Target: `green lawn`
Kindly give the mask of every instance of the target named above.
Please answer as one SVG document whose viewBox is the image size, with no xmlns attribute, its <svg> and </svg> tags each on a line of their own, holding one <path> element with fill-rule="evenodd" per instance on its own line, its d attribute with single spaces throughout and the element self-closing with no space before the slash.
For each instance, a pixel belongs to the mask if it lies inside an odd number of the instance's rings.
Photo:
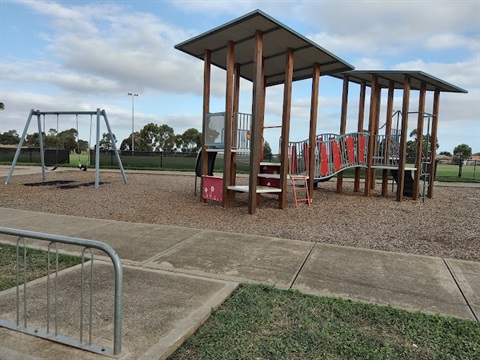
<svg viewBox="0 0 480 360">
<path fill-rule="evenodd" d="M 448 317 L 428 315 L 419 312 L 413 313 L 388 307 L 384 307 L 328 297 L 319 297 L 301 294 L 297 291 L 286 291 L 263 285 L 244 285 L 218 309 L 213 311 L 207 322 L 172 355 L 170 359 L 480 359 L 480 325 L 476 322 Z"/>
<path fill-rule="evenodd" d="M 125 169 L 140 169 L 163 170 L 190 171 L 195 171 L 196 157 L 186 157 L 178 156 L 164 155 L 162 156 L 122 156 L 122 163 Z M 458 165 L 442 164 L 438 164 L 436 181 L 449 182 L 480 182 L 480 166 L 466 165 L 463 167 L 462 178 L 458 178 Z M 89 159 L 88 154 L 84 152 L 79 156 L 74 153 L 70 155 L 70 163 L 64 166 L 78 167 L 79 163 L 83 165 L 88 164 L 94 168 L 95 158 Z M 118 168 L 115 156 L 110 155 L 101 155 L 100 160 L 100 166 L 104 168 Z M 248 157 L 239 157 L 237 164 L 237 173 L 248 173 L 249 169 L 249 162 Z M 219 155 L 215 163 L 214 172 L 223 172 L 223 158 Z M 347 169 L 344 173 L 346 177 L 354 177 L 354 169 Z M 30 160 L 21 158 L 18 163 L 28 163 Z M 381 179 L 381 171 L 377 171 L 377 177 Z M 10 164 L 10 162 L 2 162 L 2 164 Z M 364 172 L 362 168 L 362 177 Z"/>
<path fill-rule="evenodd" d="M 0 291 L 16 286 L 16 269 L 15 265 L 16 261 L 16 247 L 12 245 L 0 244 Z M 27 248 L 27 282 L 41 277 L 47 275 L 47 253 L 43 251 Z M 73 256 L 59 254 L 59 270 L 61 270 L 81 263 L 81 259 Z M 19 254 L 21 266 L 20 271 L 20 283 L 23 284 L 23 257 L 24 252 L 23 247 L 19 247 Z M 55 253 L 51 253 L 50 260 L 50 268 L 52 272 L 55 271 Z"/>
</svg>

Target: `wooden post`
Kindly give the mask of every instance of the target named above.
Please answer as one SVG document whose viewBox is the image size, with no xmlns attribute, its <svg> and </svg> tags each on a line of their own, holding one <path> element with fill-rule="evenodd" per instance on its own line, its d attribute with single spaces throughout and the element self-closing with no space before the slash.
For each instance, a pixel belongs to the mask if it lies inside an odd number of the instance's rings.
<svg viewBox="0 0 480 360">
<path fill-rule="evenodd" d="M 233 103 L 233 93 L 234 71 L 234 45 L 233 41 L 229 41 L 227 45 L 226 84 L 225 116 L 224 139 L 224 158 L 223 181 L 223 208 L 229 208 L 229 190 L 226 188 L 231 185 L 231 163 L 232 137 Z"/>
<path fill-rule="evenodd" d="M 313 199 L 314 190 L 314 185 L 316 150 L 316 128 L 318 112 L 319 78 L 320 80 L 320 66 L 317 62 L 313 65 L 312 84 L 310 116 L 309 139 L 309 159 L 310 159 L 309 163 L 308 176 L 309 176 L 308 183 L 308 188 L 311 199 Z"/>
<path fill-rule="evenodd" d="M 386 115 L 385 136 L 384 147 L 385 145 L 385 156 L 384 160 L 385 164 L 389 163 L 392 156 L 390 149 L 391 149 L 391 142 L 392 120 L 393 109 L 394 95 L 394 82 L 392 79 L 389 83 L 388 94 Z M 382 196 L 387 197 L 388 193 L 388 176 L 389 170 L 384 168 L 382 175 Z"/>
<path fill-rule="evenodd" d="M 288 168 L 288 156 L 289 134 L 290 125 L 291 103 L 292 92 L 293 72 L 294 53 L 292 49 L 288 49 L 286 53 L 285 81 L 284 86 L 283 108 L 282 117 L 282 130 L 281 134 L 282 138 L 281 149 L 281 156 L 280 163 L 281 161 L 280 176 L 280 187 L 282 191 L 279 197 L 279 209 L 286 209 L 286 200 Z"/>
<path fill-rule="evenodd" d="M 370 103 L 369 126 L 368 130 L 369 134 L 368 150 L 367 161 L 367 168 L 365 172 L 365 187 L 364 192 L 365 196 L 370 197 L 371 193 L 372 181 L 376 181 L 372 177 L 372 171 L 373 156 L 375 140 L 375 123 L 376 119 L 375 115 L 377 108 L 377 98 L 378 77 L 374 75 L 372 79 L 370 99 Z"/>
<path fill-rule="evenodd" d="M 437 135 L 438 129 L 439 105 L 440 97 L 440 91 L 437 87 L 434 92 L 433 113 L 432 125 L 431 140 L 431 145 L 430 149 L 431 155 L 431 162 L 429 168 L 430 180 L 428 188 L 427 197 L 432 198 L 433 197 L 435 168 L 436 154 Z"/>
<path fill-rule="evenodd" d="M 261 132 L 260 134 L 261 142 L 261 146 L 260 161 L 264 161 L 264 120 L 266 101 L 266 81 L 265 76 L 262 76 L 262 92 L 263 96 L 261 106 L 262 106 L 261 110 L 260 127 Z M 264 65 L 265 67 L 264 61 L 262 61 L 262 74 L 264 74 Z"/>
<path fill-rule="evenodd" d="M 410 76 L 406 75 L 405 74 L 404 81 L 402 111 L 401 134 L 399 154 L 398 180 L 397 187 L 397 193 L 396 200 L 400 202 L 403 200 L 403 194 L 405 178 L 406 149 L 406 143 L 408 127 L 408 116 L 410 96 L 411 80 Z"/>
<path fill-rule="evenodd" d="M 344 74 L 343 81 L 342 102 L 341 111 L 340 135 L 345 135 L 346 131 L 347 112 L 348 104 L 349 76 Z M 340 195 L 343 191 L 343 172 L 337 173 L 337 181 L 336 192 Z M 339 144 L 340 148 L 342 149 L 341 153 L 342 159 L 341 158 L 342 163 L 344 162 L 343 155 L 344 157 L 346 144 L 345 141 L 343 144 Z"/>
<path fill-rule="evenodd" d="M 240 64 L 235 64 L 234 92 L 233 97 L 233 114 L 232 137 L 232 147 L 237 148 L 238 146 L 237 138 L 238 134 L 238 119 L 239 103 L 240 81 Z M 231 175 L 230 182 L 232 186 L 236 185 L 236 175 L 237 157 L 237 153 L 232 153 L 231 168 Z M 230 195 L 231 200 L 233 200 L 235 196 L 235 192 L 232 191 Z"/>
<path fill-rule="evenodd" d="M 358 121 L 357 130 L 358 132 L 362 132 L 364 131 L 363 126 L 364 128 L 364 111 L 365 107 L 366 89 L 366 81 L 362 80 L 360 88 L 359 105 Z M 358 166 L 355 170 L 354 191 L 355 192 L 360 192 L 360 180 L 361 170 Z"/>
<path fill-rule="evenodd" d="M 422 81 L 420 89 L 418 109 L 417 129 L 416 146 L 416 153 L 414 177 L 412 196 L 412 200 L 418 200 L 419 190 L 420 178 L 422 167 L 423 139 L 424 117 L 425 106 L 426 90 L 426 83 Z"/>
<path fill-rule="evenodd" d="M 250 157 L 249 187 L 248 202 L 248 210 L 249 214 L 254 214 L 256 210 L 257 200 L 256 195 L 257 181 L 258 177 L 261 147 L 261 140 L 260 136 L 261 132 L 260 125 L 260 120 L 262 117 L 262 105 L 264 97 L 263 76 L 263 69 L 262 65 L 263 61 L 263 33 L 260 31 L 256 31 L 255 38 L 253 68 L 253 85 L 252 108 L 251 152 Z"/>
<path fill-rule="evenodd" d="M 375 138 L 374 146 L 375 150 L 378 150 L 379 144 L 379 136 L 378 138 L 379 132 L 380 115 L 381 95 L 381 85 L 380 87 L 377 81 L 376 92 L 376 108 L 374 114 L 374 140 Z M 374 168 L 372 169 L 371 170 L 371 189 L 375 189 L 376 185 L 376 171 L 378 171 Z"/>
<path fill-rule="evenodd" d="M 207 123 L 207 115 L 209 112 L 210 99 L 211 67 L 211 50 L 205 50 L 204 57 L 204 75 L 203 98 L 203 105 L 202 128 L 202 170 L 201 172 L 202 176 L 208 174 L 208 159 L 207 148 L 205 144 L 206 143 Z M 201 177 L 200 184 L 201 189 L 200 194 L 200 201 L 205 202 L 207 201 L 203 198 L 203 177 Z"/>
</svg>

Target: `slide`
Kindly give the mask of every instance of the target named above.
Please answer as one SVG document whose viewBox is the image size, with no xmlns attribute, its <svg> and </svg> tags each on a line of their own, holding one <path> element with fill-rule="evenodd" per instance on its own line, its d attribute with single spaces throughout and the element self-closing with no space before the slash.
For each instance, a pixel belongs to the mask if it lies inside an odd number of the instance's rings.
<svg viewBox="0 0 480 360">
<path fill-rule="evenodd" d="M 208 160 L 207 175 L 212 176 L 213 176 L 213 171 L 217 154 L 217 152 L 207 152 L 208 156 Z M 202 168 L 203 155 L 203 151 L 200 149 L 197 155 L 196 163 L 195 168 L 197 178 L 202 176 L 201 166 Z"/>
<path fill-rule="evenodd" d="M 405 169 L 404 174 L 404 184 L 403 195 L 406 196 L 412 197 L 413 195 L 414 181 L 414 171 L 410 169 Z M 391 173 L 394 180 L 397 184 L 398 186 L 398 170 L 391 170 Z"/>
</svg>

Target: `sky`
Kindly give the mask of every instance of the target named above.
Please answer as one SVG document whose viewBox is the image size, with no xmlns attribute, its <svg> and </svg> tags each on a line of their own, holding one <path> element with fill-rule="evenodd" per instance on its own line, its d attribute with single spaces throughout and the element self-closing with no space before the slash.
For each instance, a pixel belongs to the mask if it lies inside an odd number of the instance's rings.
<svg viewBox="0 0 480 360">
<path fill-rule="evenodd" d="M 14 129 L 22 134 L 30 110 L 53 111 L 92 111 L 105 108 L 111 127 L 119 142 L 131 136 L 132 124 L 136 132 L 148 123 L 167 124 L 179 135 L 189 128 L 201 129 L 203 76 L 203 62 L 175 49 L 175 45 L 257 9 L 264 12 L 360 70 L 420 70 L 466 90 L 469 94 L 441 93 L 438 138 L 440 151 L 452 152 L 455 146 L 465 143 L 472 148 L 473 153 L 480 152 L 480 0 L 379 0 L 230 1 L 194 0 L 86 1 L 0 0 L 0 102 L 5 103 L 5 110 L 0 112 L 0 133 Z M 320 80 L 317 133 L 339 133 L 342 81 L 323 75 Z M 308 138 L 311 80 L 294 82 L 293 90 L 290 141 L 301 141 Z M 267 89 L 265 126 L 281 125 L 283 86 L 275 86 Z M 225 71 L 213 67 L 210 111 L 223 112 L 225 105 Z M 359 85 L 350 84 L 346 131 L 355 131 L 357 126 Z M 251 113 L 252 88 L 249 82 L 241 81 L 240 112 Z M 89 141 L 90 116 L 79 116 L 79 138 Z M 264 135 L 274 153 L 278 151 L 279 129 L 265 131 Z M 74 116 L 62 116 L 59 120 L 59 131 L 76 127 Z M 418 91 L 412 91 L 410 111 L 418 110 Z M 401 110 L 402 91 L 395 91 L 394 110 Z M 381 125 L 386 121 L 386 92 L 381 103 Z M 46 129 L 56 128 L 56 117 L 46 117 Z M 426 112 L 432 112 L 433 96 L 429 91 L 426 101 Z M 416 127 L 416 116 L 410 116 L 409 132 Z M 31 125 L 28 134 L 37 130 Z M 368 120 L 368 99 L 365 113 Z M 139 94 L 133 98 L 128 93 Z"/>
</svg>

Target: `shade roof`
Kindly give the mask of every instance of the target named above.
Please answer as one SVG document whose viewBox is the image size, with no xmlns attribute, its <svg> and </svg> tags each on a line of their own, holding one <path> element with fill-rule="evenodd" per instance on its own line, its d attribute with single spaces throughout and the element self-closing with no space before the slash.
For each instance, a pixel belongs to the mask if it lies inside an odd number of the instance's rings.
<svg viewBox="0 0 480 360">
<path fill-rule="evenodd" d="M 349 81 L 355 82 L 360 84 L 362 81 L 366 81 L 367 86 L 371 86 L 374 75 L 377 76 L 379 85 L 384 88 L 389 88 L 389 81 L 393 81 L 395 89 L 403 89 L 404 85 L 405 75 L 411 76 L 411 89 L 420 91 L 421 83 L 425 82 L 427 91 L 433 91 L 438 88 L 441 92 L 446 92 L 467 93 L 467 91 L 461 88 L 421 71 L 397 70 L 355 70 L 353 71 L 347 71 L 342 74 L 333 74 L 334 77 L 342 78 L 344 74 L 349 76 Z"/>
<path fill-rule="evenodd" d="M 205 50 L 211 50 L 211 64 L 226 70 L 227 46 L 228 41 L 233 41 L 235 45 L 235 63 L 240 64 L 240 76 L 252 82 L 254 73 L 253 64 L 255 37 L 256 30 L 262 31 L 264 42 L 263 51 L 266 86 L 281 84 L 285 82 L 286 51 L 290 48 L 294 50 L 294 60 L 293 81 L 312 77 L 312 69 L 315 62 L 320 65 L 321 76 L 355 69 L 351 65 L 332 54 L 315 43 L 292 30 L 276 20 L 259 10 L 256 10 L 230 22 L 176 45 L 175 48 L 186 53 L 203 60 Z"/>
</svg>

